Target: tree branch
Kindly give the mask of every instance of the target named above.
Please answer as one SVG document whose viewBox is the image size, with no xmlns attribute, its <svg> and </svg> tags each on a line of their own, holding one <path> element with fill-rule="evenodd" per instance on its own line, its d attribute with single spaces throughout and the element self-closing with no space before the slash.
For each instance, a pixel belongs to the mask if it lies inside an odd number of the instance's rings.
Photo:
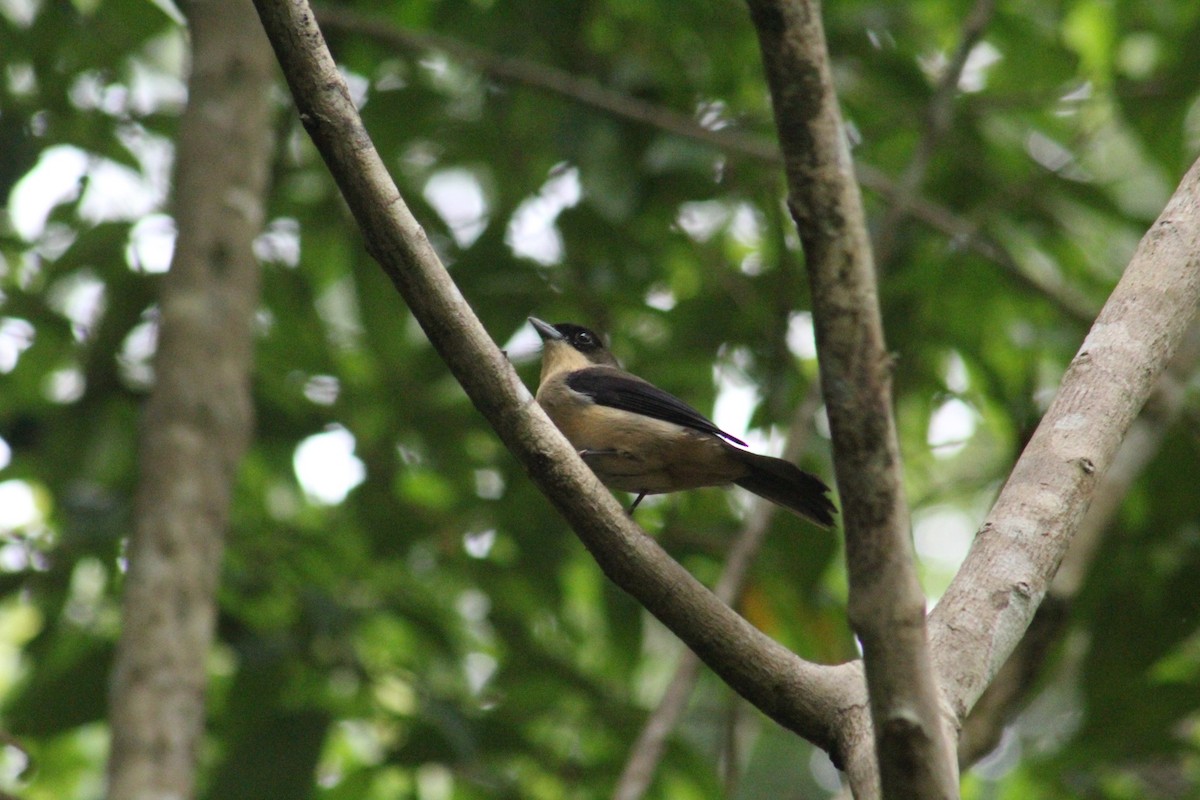
<svg viewBox="0 0 1200 800">
<path fill-rule="evenodd" d="M 367 246 L 409 306 L 431 342 L 478 409 L 590 551 L 607 576 L 645 606 L 740 694 L 776 721 L 822 747 L 836 750 L 836 699 L 849 693 L 850 670 L 807 663 L 753 627 L 707 590 L 635 525 L 540 409 L 459 292 L 397 190 L 365 130 L 305 0 L 256 0 L 258 11 L 289 84 L 301 118 L 359 224 Z"/>
<path fill-rule="evenodd" d="M 205 716 L 206 663 L 215 620 L 215 592 L 235 470 L 252 434 L 252 404 L 249 385 L 253 343 L 253 320 L 259 297 L 259 268 L 252 254 L 252 242 L 262 229 L 271 140 L 271 59 L 248 2 L 224 3 L 199 1 L 186 4 L 192 43 L 189 101 L 180 123 L 174 194 L 178 236 L 172 267 L 161 282 L 155 384 L 145 408 L 140 445 L 140 474 L 122 608 L 122 628 L 111 680 L 109 798 L 191 797 Z"/>
<path fill-rule="evenodd" d="M 884 343 L 871 256 L 862 207 L 830 73 L 818 7 L 808 0 L 749 0 L 751 17 L 758 32 L 787 174 L 790 209 L 798 227 L 807 261 L 822 378 L 833 439 L 834 458 L 843 509 L 850 586 L 849 617 L 862 644 L 883 796 L 946 799 L 957 795 L 957 768 L 939 701 L 925 630 L 925 598 L 917 579 L 909 535 L 909 519 L 901 488 L 901 465 L 891 406 L 891 363 Z M 875 787 L 854 786 L 856 796 L 866 797 Z"/>
<path fill-rule="evenodd" d="M 1132 485 L 1157 454 L 1166 435 L 1182 416 L 1187 385 L 1200 363 L 1200 324 L 1194 324 L 1121 444 L 1110 468 L 1105 473 L 1077 533 L 1075 534 L 1047 594 L 1016 649 L 975 704 L 964 722 L 959 743 L 960 765 L 967 766 L 989 753 L 997 744 L 1004 727 L 1023 706 L 1053 644 L 1059 640 L 1068 620 L 1070 607 L 1082 586 L 1101 541 L 1113 527 L 1113 520 Z"/>
<path fill-rule="evenodd" d="M 1023 636 L 1127 431 L 1196 314 L 1200 293 L 1200 165 L 1199 161 L 1189 171 L 1162 214 L 1142 240 L 1132 260 L 1064 376 L 1058 394 L 1022 454 L 958 574 L 931 615 L 930 628 L 936 662 L 943 686 L 960 720 L 969 711 Z"/>
<path fill-rule="evenodd" d="M 666 741 L 675 727 L 687 704 L 699 675 L 699 661 L 692 651 L 685 649 L 658 704 L 649 715 L 629 752 L 628 758 L 611 796 L 613 800 L 637 800 L 645 794 L 664 751 Z M 750 567 L 768 531 L 777 506 L 761 498 L 755 497 L 748 519 L 729 550 L 723 571 L 714 589 L 715 596 L 731 606 L 740 594 Z M 814 383 L 794 414 L 782 457 L 789 461 L 796 461 L 805 449 L 813 418 L 819 407 L 821 396 L 818 385 Z"/>
</svg>

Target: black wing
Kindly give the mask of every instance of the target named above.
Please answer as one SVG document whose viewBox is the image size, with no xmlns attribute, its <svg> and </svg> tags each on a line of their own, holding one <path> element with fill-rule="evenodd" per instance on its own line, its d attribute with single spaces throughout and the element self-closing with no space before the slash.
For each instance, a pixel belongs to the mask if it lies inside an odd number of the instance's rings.
<svg viewBox="0 0 1200 800">
<path fill-rule="evenodd" d="M 744 447 L 745 442 L 721 430 L 699 412 L 671 394 L 629 373 L 606 367 L 595 367 L 574 371 L 566 377 L 567 387 L 591 398 L 598 404 L 635 413 L 702 431 L 721 437 Z"/>
</svg>

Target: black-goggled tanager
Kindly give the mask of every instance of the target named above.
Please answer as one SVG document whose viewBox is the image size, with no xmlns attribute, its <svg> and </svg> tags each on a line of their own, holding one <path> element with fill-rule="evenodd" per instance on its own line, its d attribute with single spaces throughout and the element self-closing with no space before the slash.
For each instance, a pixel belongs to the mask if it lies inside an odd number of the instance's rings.
<svg viewBox="0 0 1200 800">
<path fill-rule="evenodd" d="M 827 496 L 828 487 L 817 477 L 784 460 L 743 450 L 745 443 L 720 428 L 686 403 L 623 369 L 595 332 L 571 323 L 550 324 L 532 317 L 528 318 L 544 342 L 537 401 L 602 482 L 610 488 L 636 494 L 630 514 L 646 495 L 734 483 L 824 527 L 832 525 L 835 508 Z"/>
</svg>

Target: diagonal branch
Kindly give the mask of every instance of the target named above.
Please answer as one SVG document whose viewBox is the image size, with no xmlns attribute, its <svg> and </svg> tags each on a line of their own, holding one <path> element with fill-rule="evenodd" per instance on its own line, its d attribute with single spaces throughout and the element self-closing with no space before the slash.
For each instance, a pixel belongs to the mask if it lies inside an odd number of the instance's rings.
<svg viewBox="0 0 1200 800">
<path fill-rule="evenodd" d="M 1200 297 L 1200 160 L 1188 172 L 1164 211 L 1142 240 L 1132 260 L 1064 376 L 1058 394 L 1022 454 L 960 570 L 930 617 L 930 634 L 940 678 L 958 717 L 963 718 L 1012 652 L 1026 630 L 1127 431 L 1195 317 Z"/>
<path fill-rule="evenodd" d="M 629 752 L 629 756 L 611 796 L 613 800 L 637 800 L 645 794 L 664 751 L 666 742 L 687 705 L 699 675 L 699 661 L 692 651 L 685 649 L 658 704 L 651 712 Z M 729 550 L 723 571 L 714 589 L 715 595 L 727 604 L 733 604 L 744 586 L 752 561 L 760 549 L 768 531 L 777 506 L 756 496 L 752 509 L 745 524 Z M 821 395 L 818 384 L 814 383 L 794 413 L 782 458 L 788 461 L 796 461 L 805 449 L 814 414 L 818 411 Z"/>
<path fill-rule="evenodd" d="M 901 465 L 891 405 L 891 363 L 884 342 L 872 260 L 862 205 L 835 96 L 817 3 L 807 0 L 749 0 L 750 14 L 758 33 L 785 163 L 790 209 L 798 227 L 807 262 L 824 391 L 832 435 L 835 466 L 843 508 L 850 591 L 849 618 L 862 643 L 882 792 L 887 797 L 949 798 L 957 795 L 957 768 L 940 705 L 925 629 L 925 598 L 917 579 L 909 535 L 909 519 L 901 488 Z M 856 794 L 866 797 L 874 787 L 854 786 Z"/>
<path fill-rule="evenodd" d="M 635 598 L 694 650 L 703 661 L 744 697 L 782 725 L 829 750 L 837 750 L 835 723 L 838 699 L 853 693 L 855 674 L 853 668 L 827 667 L 804 661 L 750 625 L 703 586 L 635 525 L 540 409 L 459 292 L 396 188 L 371 142 L 305 0 L 256 0 L 256 6 L 288 82 L 301 119 L 329 168 L 362 231 L 366 245 L 400 293 L 433 344 L 471 400 L 597 560 L 606 575 Z"/>
<path fill-rule="evenodd" d="M 1070 606 L 1081 589 L 1102 540 L 1113 530 L 1113 521 L 1130 488 L 1160 450 L 1166 435 L 1184 413 L 1187 384 L 1200 366 L 1200 324 L 1194 322 L 1144 407 L 1124 438 L 1110 468 L 1105 473 L 1043 601 L 1021 641 L 964 721 L 959 746 L 960 764 L 966 766 L 983 757 L 997 745 L 1004 726 L 1024 706 L 1053 643 L 1058 641 L 1068 621 Z"/>
</svg>

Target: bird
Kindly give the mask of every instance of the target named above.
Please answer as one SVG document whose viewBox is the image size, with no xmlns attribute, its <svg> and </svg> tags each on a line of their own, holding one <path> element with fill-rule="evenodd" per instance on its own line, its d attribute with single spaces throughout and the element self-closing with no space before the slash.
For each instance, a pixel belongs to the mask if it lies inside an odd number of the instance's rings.
<svg viewBox="0 0 1200 800">
<path fill-rule="evenodd" d="M 536 401 L 606 487 L 637 495 L 627 512 L 631 515 L 646 495 L 735 484 L 827 529 L 833 524 L 835 509 L 827 494 L 830 490 L 821 479 L 785 460 L 753 453 L 741 439 L 724 431 L 684 401 L 623 369 L 597 333 L 573 322 L 551 324 L 532 316 L 528 319 L 544 343 Z"/>
</svg>

